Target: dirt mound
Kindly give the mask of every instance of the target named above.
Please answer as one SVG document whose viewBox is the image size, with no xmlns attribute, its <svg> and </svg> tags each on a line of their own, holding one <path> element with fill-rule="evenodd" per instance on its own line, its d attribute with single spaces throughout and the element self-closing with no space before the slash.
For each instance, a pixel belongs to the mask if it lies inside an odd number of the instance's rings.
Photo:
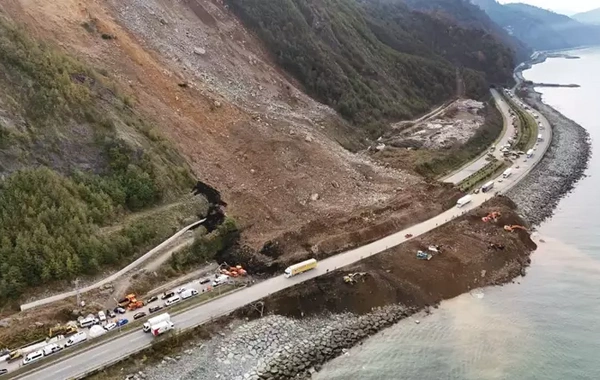
<svg viewBox="0 0 600 380">
<path fill-rule="evenodd" d="M 431 305 L 478 287 L 502 284 L 523 273 L 529 262 L 529 253 L 537 247 L 526 231 L 507 232 L 503 228 L 505 224 L 524 224 L 523 220 L 516 214 L 514 204 L 505 197 L 491 201 L 477 210 L 414 240 L 339 271 L 308 281 L 270 297 L 265 302 L 265 312 L 294 316 L 317 314 L 328 311 L 333 312 L 347 311 L 365 313 L 375 307 L 396 303 L 419 307 Z M 433 252 L 432 260 L 420 260 L 415 257 L 418 250 L 426 250 L 433 244 L 439 246 L 440 253 Z M 500 211 L 502 216 L 497 222 L 483 223 L 481 217 L 492 211 Z M 351 285 L 344 282 L 343 276 L 357 272 L 356 283 Z M 490 249 L 490 243 L 501 244 L 503 249 Z"/>
</svg>

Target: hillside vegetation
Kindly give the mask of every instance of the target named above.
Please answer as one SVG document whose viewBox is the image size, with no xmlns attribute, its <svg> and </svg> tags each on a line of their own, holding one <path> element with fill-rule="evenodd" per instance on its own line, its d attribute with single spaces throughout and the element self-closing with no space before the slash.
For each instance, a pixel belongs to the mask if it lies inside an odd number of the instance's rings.
<svg viewBox="0 0 600 380">
<path fill-rule="evenodd" d="M 600 26 L 583 24 L 566 16 L 533 6 L 521 3 L 501 4 L 494 0 L 473 0 L 472 2 L 482 8 L 496 23 L 512 33 L 517 38 L 536 50 L 551 50 L 571 48 L 587 45 L 595 45 L 600 43 Z"/>
<path fill-rule="evenodd" d="M 226 0 L 232 10 L 259 35 L 283 68 L 300 81 L 310 95 L 336 109 L 341 115 L 376 135 L 380 134 L 387 122 L 411 118 L 428 110 L 434 105 L 444 102 L 457 94 L 457 82 L 463 81 L 467 96 L 479 98 L 486 94 L 490 83 L 505 83 L 510 81 L 513 64 L 513 53 L 490 34 L 480 29 L 464 28 L 448 19 L 412 10 L 401 1 L 383 0 L 366 1 L 350 0 L 317 1 L 313 0 Z"/>
<path fill-rule="evenodd" d="M 163 229 L 148 224 L 132 223 L 112 234 L 100 234 L 99 227 L 117 223 L 125 215 L 175 198 L 193 183 L 191 174 L 185 163 L 154 130 L 152 124 L 136 113 L 132 100 L 125 96 L 109 78 L 52 47 L 34 40 L 0 14 L 0 172 L 2 176 L 0 183 L 0 299 L 19 296 L 28 286 L 38 286 L 58 280 L 69 280 L 81 274 L 94 274 L 108 265 L 119 264 L 135 255 L 152 241 L 172 232 L 173 226 L 165 225 Z"/>
</svg>

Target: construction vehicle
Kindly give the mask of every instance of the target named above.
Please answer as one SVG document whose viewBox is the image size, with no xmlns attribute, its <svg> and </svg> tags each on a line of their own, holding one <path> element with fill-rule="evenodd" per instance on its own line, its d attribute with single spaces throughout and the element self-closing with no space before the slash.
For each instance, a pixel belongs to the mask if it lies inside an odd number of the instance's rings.
<svg viewBox="0 0 600 380">
<path fill-rule="evenodd" d="M 247 275 L 247 271 L 243 269 L 241 265 L 238 265 L 234 267 L 230 267 L 221 269 L 221 273 L 230 277 L 236 277 L 245 276 Z"/>
<path fill-rule="evenodd" d="M 416 257 L 421 260 L 429 260 L 433 257 L 432 254 L 425 252 L 418 250 L 420 251 L 417 251 Z"/>
<path fill-rule="evenodd" d="M 126 308 L 131 302 L 136 301 L 136 296 L 134 293 L 124 296 L 126 297 L 122 299 L 117 302 L 119 307 Z"/>
<path fill-rule="evenodd" d="M 492 212 L 487 214 L 486 216 L 482 217 L 482 221 L 488 223 L 486 222 L 493 221 L 497 221 L 497 220 L 501 215 L 501 213 L 496 211 L 494 211 Z"/>
<path fill-rule="evenodd" d="M 135 309 L 141 308 L 144 306 L 144 302 L 140 300 L 134 299 L 128 304 L 127 309 L 130 311 L 137 310 Z"/>
<path fill-rule="evenodd" d="M 76 326 L 70 325 L 63 325 L 59 324 L 49 329 L 49 337 L 51 338 L 60 335 L 70 335 L 76 333 L 78 330 Z"/>
<path fill-rule="evenodd" d="M 357 279 L 367 274 L 365 273 L 367 272 L 357 272 L 355 273 L 351 273 L 343 277 L 344 282 L 348 284 L 353 284 L 357 282 Z"/>
<path fill-rule="evenodd" d="M 527 230 L 524 226 L 518 225 L 505 225 L 504 228 L 505 231 L 512 232 L 517 229 L 521 229 L 522 230 L 527 231 Z"/>
</svg>

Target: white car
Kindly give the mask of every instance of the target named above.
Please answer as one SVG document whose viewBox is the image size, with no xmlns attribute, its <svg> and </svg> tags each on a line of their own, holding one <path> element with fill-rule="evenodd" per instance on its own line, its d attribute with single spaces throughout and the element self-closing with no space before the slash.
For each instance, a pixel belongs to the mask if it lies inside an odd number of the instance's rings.
<svg viewBox="0 0 600 380">
<path fill-rule="evenodd" d="M 187 290 L 186 287 L 180 287 L 179 289 L 178 287 L 177 293 L 180 294 L 186 290 Z"/>
<path fill-rule="evenodd" d="M 117 324 L 113 322 L 112 322 L 110 323 L 109 323 L 103 326 L 105 330 L 110 331 L 116 328 L 117 326 Z"/>
<path fill-rule="evenodd" d="M 98 314 L 98 319 L 102 322 L 106 321 L 106 313 L 105 315 L 104 311 L 99 311 Z"/>
</svg>

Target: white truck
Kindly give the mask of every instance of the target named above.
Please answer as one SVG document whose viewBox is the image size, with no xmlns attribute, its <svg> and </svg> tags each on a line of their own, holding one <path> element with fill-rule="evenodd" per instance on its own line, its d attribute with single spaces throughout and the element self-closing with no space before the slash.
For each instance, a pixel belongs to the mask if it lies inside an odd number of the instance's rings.
<svg viewBox="0 0 600 380">
<path fill-rule="evenodd" d="M 543 138 L 541 132 L 538 136 L 538 137 L 537 141 L 541 141 L 545 138 Z"/>
<path fill-rule="evenodd" d="M 509 168 L 505 170 L 502 175 L 503 178 L 507 178 L 511 176 L 512 172 L 512 170 L 513 169 Z"/>
<path fill-rule="evenodd" d="M 183 301 L 184 300 L 198 294 L 198 291 L 195 289 L 187 289 L 180 293 L 180 296 Z"/>
<path fill-rule="evenodd" d="M 528 150 L 526 154 L 527 158 L 531 158 L 533 156 L 534 152 L 534 151 L 535 150 L 531 149 L 529 150 Z"/>
<path fill-rule="evenodd" d="M 173 329 L 174 328 L 174 324 L 169 320 L 168 321 L 164 321 L 152 326 L 151 330 L 153 335 L 155 337 L 165 333 L 166 332 Z"/>
<path fill-rule="evenodd" d="M 471 195 L 467 195 L 461 198 L 457 201 L 457 207 L 462 207 L 467 204 L 471 202 L 472 201 L 472 197 Z"/>
<path fill-rule="evenodd" d="M 148 320 L 147 322 L 143 324 L 143 331 L 146 332 L 150 332 L 153 326 L 166 321 L 170 321 L 170 316 L 168 313 L 164 313 L 149 319 Z"/>
</svg>

